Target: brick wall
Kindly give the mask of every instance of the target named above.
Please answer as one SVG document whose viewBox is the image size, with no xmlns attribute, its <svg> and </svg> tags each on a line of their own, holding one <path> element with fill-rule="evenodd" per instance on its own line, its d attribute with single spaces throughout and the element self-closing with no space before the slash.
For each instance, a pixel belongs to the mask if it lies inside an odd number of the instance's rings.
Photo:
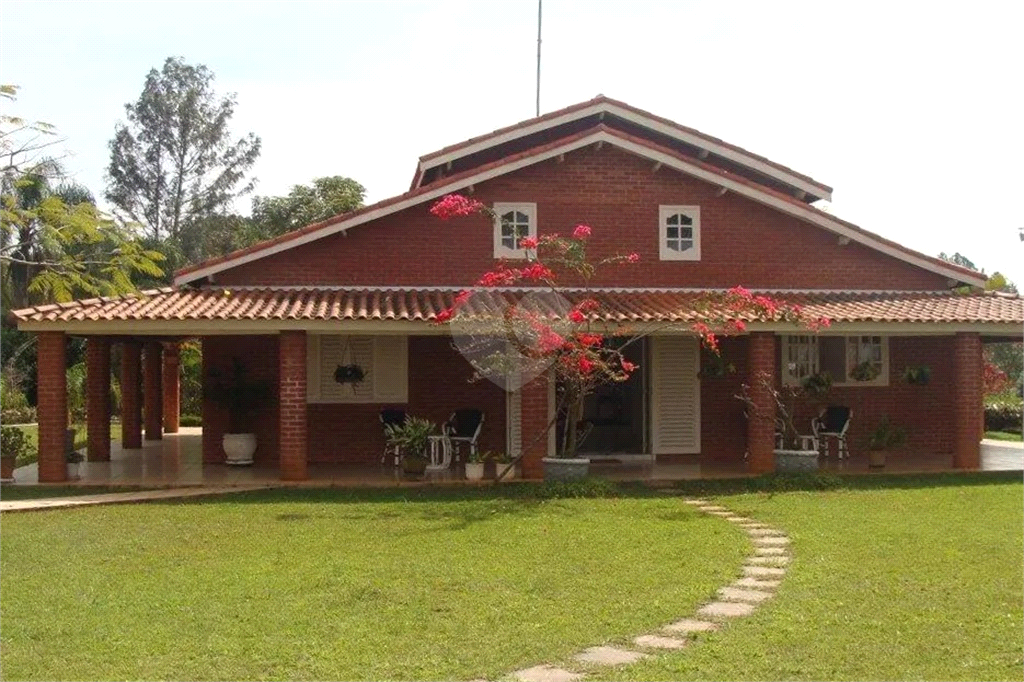
<svg viewBox="0 0 1024 682">
<path fill-rule="evenodd" d="M 111 342 L 105 337 L 89 337 L 87 341 L 86 356 L 87 377 L 86 384 L 87 440 L 87 457 L 89 461 L 105 461 L 110 459 L 111 449 L 111 433 L 110 429 L 111 411 Z"/>
<path fill-rule="evenodd" d="M 629 286 L 730 286 L 741 284 L 750 287 L 944 289 L 945 279 L 857 244 L 839 245 L 836 235 L 729 192 L 717 197 L 717 187 L 667 169 L 652 172 L 652 163 L 606 145 L 599 151 L 589 148 L 568 154 L 562 164 L 553 159 L 477 185 L 473 197 L 488 204 L 498 201 L 536 202 L 540 232 L 568 232 L 581 221 L 594 227 L 593 248 L 595 255 L 638 251 L 645 266 L 610 268 L 597 284 Z M 281 284 L 438 285 L 463 286 L 493 266 L 493 232 L 489 221 L 481 216 L 441 221 L 428 215 L 429 202 L 350 230 L 347 237 L 336 235 L 217 274 L 218 284 Z M 701 262 L 661 262 L 658 255 L 658 207 L 673 204 L 701 206 Z"/>
<path fill-rule="evenodd" d="M 67 389 L 65 368 L 67 336 L 62 332 L 39 332 L 37 338 L 38 396 L 37 409 L 38 431 L 38 476 L 40 482 L 49 483 L 66 481 L 65 436 L 67 425 Z"/>
</svg>

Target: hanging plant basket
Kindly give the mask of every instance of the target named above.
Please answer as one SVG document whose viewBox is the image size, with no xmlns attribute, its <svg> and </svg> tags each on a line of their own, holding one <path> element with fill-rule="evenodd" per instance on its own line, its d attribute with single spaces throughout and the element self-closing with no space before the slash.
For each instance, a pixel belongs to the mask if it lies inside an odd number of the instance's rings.
<svg viewBox="0 0 1024 682">
<path fill-rule="evenodd" d="M 864 361 L 855 366 L 851 373 L 851 378 L 859 382 L 863 382 L 872 381 L 878 377 L 880 373 L 879 367 L 868 361 Z"/>
<path fill-rule="evenodd" d="M 925 385 L 930 382 L 931 374 L 931 368 L 925 364 L 918 366 L 908 366 L 905 371 L 904 378 L 907 383 L 913 385 Z"/>
<path fill-rule="evenodd" d="M 353 385 L 361 383 L 365 377 L 365 372 L 361 366 L 357 364 L 350 364 L 337 366 L 334 375 L 335 381 L 340 384 L 351 384 Z"/>
</svg>

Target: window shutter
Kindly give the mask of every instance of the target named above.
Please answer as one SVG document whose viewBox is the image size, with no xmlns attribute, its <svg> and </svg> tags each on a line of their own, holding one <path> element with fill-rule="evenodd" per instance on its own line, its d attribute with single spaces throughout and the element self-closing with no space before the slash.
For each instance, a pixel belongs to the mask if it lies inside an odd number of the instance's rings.
<svg viewBox="0 0 1024 682">
<path fill-rule="evenodd" d="M 321 359 L 320 376 L 320 399 L 326 402 L 369 402 L 373 400 L 375 374 L 373 337 L 349 336 L 322 336 L 320 342 Z M 356 384 L 341 384 L 335 381 L 334 374 L 338 365 L 358 364 L 363 370 L 365 375 L 363 381 Z"/>
<path fill-rule="evenodd" d="M 374 338 L 374 364 L 373 379 L 374 401 L 385 403 L 404 403 L 408 401 L 407 363 L 408 365 L 407 337 L 401 336 L 380 336 Z"/>
<path fill-rule="evenodd" d="M 699 348 L 696 338 L 670 336 L 651 338 L 652 356 L 652 454 L 688 454 L 700 452 L 700 386 L 697 374 L 699 370 Z"/>
</svg>

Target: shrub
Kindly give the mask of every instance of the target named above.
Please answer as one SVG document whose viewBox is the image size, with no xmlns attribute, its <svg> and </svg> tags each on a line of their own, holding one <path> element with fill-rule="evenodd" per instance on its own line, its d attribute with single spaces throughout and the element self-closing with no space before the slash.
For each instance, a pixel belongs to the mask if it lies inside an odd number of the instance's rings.
<svg viewBox="0 0 1024 682">
<path fill-rule="evenodd" d="M 0 451 L 5 455 L 14 455 L 16 459 L 16 466 L 19 466 L 36 461 L 37 457 L 37 451 L 30 441 L 26 433 L 22 429 L 14 427 L 0 427 Z"/>
<path fill-rule="evenodd" d="M 1012 400 L 990 401 L 985 407 L 985 431 L 1010 431 L 1020 433 L 1022 429 L 1022 410 L 1024 406 L 1020 400 Z"/>
<path fill-rule="evenodd" d="M 25 406 L 20 408 L 4 408 L 0 413 L 0 423 L 7 424 L 23 424 L 34 423 L 36 420 L 36 408 Z"/>
<path fill-rule="evenodd" d="M 202 419 L 200 416 L 189 414 L 179 416 L 179 422 L 180 426 L 195 427 L 202 426 Z"/>
</svg>

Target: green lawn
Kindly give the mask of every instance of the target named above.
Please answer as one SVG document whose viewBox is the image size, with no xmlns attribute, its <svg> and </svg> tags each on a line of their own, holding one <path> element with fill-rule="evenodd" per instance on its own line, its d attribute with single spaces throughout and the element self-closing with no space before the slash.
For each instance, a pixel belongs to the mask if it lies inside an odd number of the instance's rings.
<svg viewBox="0 0 1024 682">
<path fill-rule="evenodd" d="M 494 678 L 516 668 L 567 655 L 589 645 L 657 627 L 691 611 L 737 573 L 750 544 L 738 529 L 715 518 L 701 515 L 677 499 L 640 494 L 610 499 L 539 500 L 517 495 L 537 488 L 524 485 L 495 490 L 347 491 L 286 490 L 244 493 L 212 499 L 4 515 L 0 547 L 2 667 L 5 679 L 449 679 Z"/>
<path fill-rule="evenodd" d="M 31 446 L 31 455 L 27 458 L 17 460 L 17 466 L 21 466 L 32 463 L 37 461 L 38 452 L 38 425 L 33 424 L 29 425 L 16 425 L 16 427 L 24 431 Z M 76 429 L 75 444 L 75 449 L 80 449 L 86 447 L 87 443 L 87 433 L 85 425 L 81 424 L 76 424 L 71 427 Z M 121 441 L 121 423 L 111 423 L 111 437 L 112 441 Z"/>
<path fill-rule="evenodd" d="M 986 431 L 984 435 L 988 439 L 1004 441 L 1014 441 L 1019 442 L 1024 440 L 1024 436 L 1020 433 L 1001 431 Z"/>
<path fill-rule="evenodd" d="M 1021 559 L 1024 548 L 1024 514 L 1020 475 L 950 475 L 931 477 L 894 477 L 885 482 L 887 489 L 871 489 L 865 479 L 850 479 L 851 490 L 724 495 L 714 499 L 724 505 L 786 530 L 791 536 L 794 560 L 776 598 L 750 618 L 738 621 L 685 651 L 616 670 L 602 677 L 612 680 L 1020 680 L 1023 663 L 1021 637 L 1024 619 Z"/>
</svg>

